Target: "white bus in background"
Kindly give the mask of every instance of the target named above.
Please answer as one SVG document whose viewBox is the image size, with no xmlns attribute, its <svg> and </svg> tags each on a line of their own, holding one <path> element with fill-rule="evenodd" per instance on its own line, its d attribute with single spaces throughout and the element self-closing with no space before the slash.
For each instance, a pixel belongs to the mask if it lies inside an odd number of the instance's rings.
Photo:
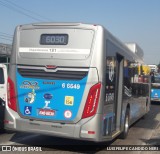
<svg viewBox="0 0 160 154">
<path fill-rule="evenodd" d="M 7 89 L 7 68 L 5 64 L 0 64 L 0 98 L 4 101 L 6 101 L 7 95 L 6 97 Z"/>
<path fill-rule="evenodd" d="M 157 65 L 148 65 L 150 68 L 151 72 L 157 72 L 158 70 L 158 69 Z"/>
<path fill-rule="evenodd" d="M 4 110 L 5 104 L 7 100 L 7 68 L 5 64 L 0 64 L 0 132 L 3 132 L 4 128 L 4 121 L 3 123 L 4 119 Z"/>
</svg>

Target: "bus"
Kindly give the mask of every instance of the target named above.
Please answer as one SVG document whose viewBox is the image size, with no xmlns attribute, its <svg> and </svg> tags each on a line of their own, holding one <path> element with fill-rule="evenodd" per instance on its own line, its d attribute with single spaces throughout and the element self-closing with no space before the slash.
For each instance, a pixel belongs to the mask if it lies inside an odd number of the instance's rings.
<svg viewBox="0 0 160 154">
<path fill-rule="evenodd" d="M 97 142 L 108 141 L 120 135 L 121 138 L 126 138 L 129 130 L 129 126 L 148 112 L 150 108 L 150 84 L 149 80 L 139 80 L 138 66 L 144 64 L 143 59 L 134 53 L 124 44 L 101 25 L 78 23 L 35 23 L 31 24 L 17 26 L 15 31 L 13 43 L 13 49 L 10 61 L 10 65 L 8 81 L 8 102 L 6 106 L 5 119 L 5 129 L 26 132 L 36 133 L 65 138 Z"/>
<path fill-rule="evenodd" d="M 4 130 L 4 118 L 5 104 L 7 100 L 7 69 L 6 65 L 2 64 L 0 64 L 0 132 L 3 132 Z"/>
<path fill-rule="evenodd" d="M 157 65 L 151 64 L 153 65 L 147 65 L 149 66 L 151 71 L 156 73 L 158 70 L 158 69 Z"/>
<path fill-rule="evenodd" d="M 158 75 L 154 75 L 152 72 L 151 77 L 152 75 L 152 79 L 151 82 L 152 80 L 151 89 L 151 101 L 154 102 L 160 102 L 160 76 Z"/>
</svg>

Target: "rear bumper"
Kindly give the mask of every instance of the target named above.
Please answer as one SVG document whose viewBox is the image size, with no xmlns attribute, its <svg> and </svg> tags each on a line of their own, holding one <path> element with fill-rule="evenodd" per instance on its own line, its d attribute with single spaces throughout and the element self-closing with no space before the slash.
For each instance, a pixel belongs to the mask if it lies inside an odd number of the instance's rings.
<svg viewBox="0 0 160 154">
<path fill-rule="evenodd" d="M 158 102 L 160 102 L 160 98 L 151 98 L 151 101 Z"/>
<path fill-rule="evenodd" d="M 5 116 L 5 129 L 24 132 L 36 133 L 45 135 L 54 136 L 65 138 L 75 139 L 80 140 L 84 140 L 88 141 L 99 142 L 104 141 L 100 133 L 101 133 L 100 123 L 97 126 L 97 122 L 100 122 L 101 114 L 95 114 L 97 115 L 91 118 L 87 118 L 79 121 L 78 123 L 74 124 L 65 124 L 57 123 L 42 121 L 33 120 L 27 119 L 23 119 L 15 112 L 11 110 L 12 114 L 7 113 Z M 91 131 L 96 133 L 92 133 L 90 134 L 86 132 Z M 107 140 L 111 140 L 110 138 L 106 139 L 105 137 L 105 141 Z"/>
</svg>

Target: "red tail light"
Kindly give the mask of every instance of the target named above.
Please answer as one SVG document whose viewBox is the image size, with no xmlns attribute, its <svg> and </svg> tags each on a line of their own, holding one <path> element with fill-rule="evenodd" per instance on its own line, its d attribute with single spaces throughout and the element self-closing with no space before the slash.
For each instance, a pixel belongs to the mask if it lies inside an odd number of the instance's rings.
<svg viewBox="0 0 160 154">
<path fill-rule="evenodd" d="M 100 95 L 101 83 L 99 83 L 91 87 L 88 95 L 86 103 L 84 109 L 82 117 L 82 119 L 87 118 L 94 115 L 96 113 L 98 105 Z"/>
<path fill-rule="evenodd" d="M 15 111 L 17 112 L 16 100 L 15 87 L 13 82 L 8 76 L 8 93 L 7 91 L 8 97 L 8 104 L 9 108 L 10 108 Z"/>
</svg>

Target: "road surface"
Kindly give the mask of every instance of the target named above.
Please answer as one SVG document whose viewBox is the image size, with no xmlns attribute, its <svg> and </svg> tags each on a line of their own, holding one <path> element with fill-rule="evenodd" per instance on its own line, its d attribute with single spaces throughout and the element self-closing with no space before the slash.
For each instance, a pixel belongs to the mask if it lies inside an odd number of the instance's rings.
<svg viewBox="0 0 160 154">
<path fill-rule="evenodd" d="M 123 140 L 116 138 L 115 140 L 111 142 L 107 142 L 99 144 L 94 144 L 90 142 L 84 142 L 86 141 L 81 142 L 79 141 L 54 137 L 27 133 L 17 133 L 10 131 L 5 132 L 7 133 L 0 134 L 0 145 L 25 145 L 33 147 L 33 145 L 40 146 L 44 152 L 40 152 L 47 154 L 52 153 L 67 153 L 65 154 L 72 153 L 94 153 L 101 154 L 105 153 L 114 154 L 119 153 L 126 154 L 130 153 L 143 154 L 152 153 L 156 154 L 160 153 L 160 151 L 108 151 L 107 147 L 110 146 L 120 146 L 120 148 L 122 144 L 123 146 L 138 145 L 136 146 L 145 145 L 153 145 L 151 146 L 157 148 L 158 145 L 160 145 L 160 105 L 154 104 L 153 105 L 152 103 L 150 112 L 144 117 L 146 118 L 141 119 L 132 125 L 129 132 L 127 139 Z M 12 152 L 3 152 L 6 154 Z M 35 152 L 35 153 L 39 153 L 39 152 Z"/>
</svg>

